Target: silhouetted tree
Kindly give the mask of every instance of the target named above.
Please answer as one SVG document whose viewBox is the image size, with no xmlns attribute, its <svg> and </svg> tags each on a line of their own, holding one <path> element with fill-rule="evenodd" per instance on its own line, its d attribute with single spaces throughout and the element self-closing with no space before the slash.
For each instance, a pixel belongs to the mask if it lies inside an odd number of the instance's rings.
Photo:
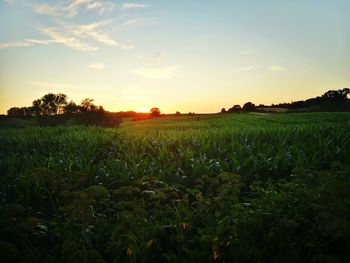
<svg viewBox="0 0 350 263">
<path fill-rule="evenodd" d="M 246 112 L 249 112 L 256 111 L 256 107 L 255 104 L 252 103 L 252 102 L 248 102 L 244 104 L 242 110 Z"/>
<path fill-rule="evenodd" d="M 95 111 L 98 107 L 93 103 L 94 101 L 94 99 L 86 98 L 82 100 L 80 104 L 80 108 L 82 112 L 91 112 Z"/>
<path fill-rule="evenodd" d="M 240 105 L 235 105 L 231 107 L 228 111 L 229 112 L 240 112 L 242 109 Z"/>
<path fill-rule="evenodd" d="M 67 114 L 71 115 L 79 113 L 81 108 L 79 108 L 81 107 L 74 102 L 75 101 L 70 101 L 64 108 L 64 113 Z"/>
<path fill-rule="evenodd" d="M 84 125 L 99 125 L 101 118 L 105 111 L 104 110 L 102 106 L 97 106 L 93 103 L 94 99 L 86 98 L 81 101 L 79 108 L 79 114 L 77 114 L 77 118 L 78 122 Z"/>
<path fill-rule="evenodd" d="M 176 111 L 175 115 L 178 116 L 180 116 L 182 114 L 178 111 Z"/>
<path fill-rule="evenodd" d="M 222 108 L 221 111 L 221 113 L 226 113 L 226 109 L 224 108 Z"/>
<path fill-rule="evenodd" d="M 33 110 L 36 116 L 37 115 L 53 115 L 60 114 L 64 113 L 63 108 L 64 110 L 64 107 L 67 103 L 67 95 L 59 93 L 60 94 L 57 94 L 49 93 L 45 95 L 40 99 L 34 100 L 32 104 Z"/>
<path fill-rule="evenodd" d="M 336 100 L 338 99 L 342 99 L 341 100 L 347 99 L 348 94 L 350 94 L 350 89 L 348 88 L 343 88 L 345 89 L 333 90 L 327 91 L 322 97 Z"/>
<path fill-rule="evenodd" d="M 156 117 L 158 117 L 160 114 L 161 113 L 159 108 L 155 107 L 154 107 L 150 109 L 150 112 L 151 116 Z"/>
<path fill-rule="evenodd" d="M 12 107 L 7 111 L 7 115 L 9 116 L 22 117 L 27 116 L 31 116 L 33 115 L 33 111 L 32 107 Z"/>
<path fill-rule="evenodd" d="M 36 99 L 38 100 L 34 100 L 32 103 L 32 107 L 34 115 L 38 116 L 39 115 L 43 114 L 42 105 L 42 100 L 40 99 Z"/>
</svg>

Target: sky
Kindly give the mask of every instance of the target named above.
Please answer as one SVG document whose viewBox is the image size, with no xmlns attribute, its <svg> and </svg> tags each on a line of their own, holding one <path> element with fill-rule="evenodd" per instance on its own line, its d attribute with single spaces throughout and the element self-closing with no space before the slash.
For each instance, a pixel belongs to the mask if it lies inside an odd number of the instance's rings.
<svg viewBox="0 0 350 263">
<path fill-rule="evenodd" d="M 70 99 L 79 103 L 85 97 L 93 98 L 96 103 L 111 111 L 133 110 L 147 111 L 152 107 L 159 107 L 162 112 L 169 113 L 177 111 L 203 113 L 218 112 L 223 107 L 227 108 L 250 101 L 256 104 L 268 104 L 293 101 L 318 96 L 329 90 L 350 87 L 350 0 L 151 0 L 147 1 L 89 0 L 38 1 L 34 0 L 0 0 L 0 114 L 4 114 L 12 106 L 30 106 L 32 101 L 50 92 L 67 94 Z"/>
</svg>

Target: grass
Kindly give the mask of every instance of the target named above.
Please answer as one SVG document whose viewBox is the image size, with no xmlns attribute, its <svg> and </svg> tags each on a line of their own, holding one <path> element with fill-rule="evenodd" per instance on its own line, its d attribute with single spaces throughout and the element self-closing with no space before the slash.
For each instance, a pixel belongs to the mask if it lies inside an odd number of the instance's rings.
<svg viewBox="0 0 350 263">
<path fill-rule="evenodd" d="M 75 262 L 90 259 L 94 262 L 275 262 L 349 262 L 350 226 L 350 194 L 348 190 L 350 185 L 350 113 L 301 113 L 297 114 L 235 114 L 164 117 L 138 121 L 125 120 L 119 129 L 71 127 L 8 129 L 0 129 L 0 192 L 1 196 L 0 237 L 0 256 L 8 260 L 32 262 L 40 261 Z"/>
</svg>

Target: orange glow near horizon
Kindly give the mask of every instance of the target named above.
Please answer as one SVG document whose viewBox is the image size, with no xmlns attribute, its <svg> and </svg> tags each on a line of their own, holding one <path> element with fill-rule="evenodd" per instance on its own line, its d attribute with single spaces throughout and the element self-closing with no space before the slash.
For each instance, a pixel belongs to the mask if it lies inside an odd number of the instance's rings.
<svg viewBox="0 0 350 263">
<path fill-rule="evenodd" d="M 142 108 L 137 108 L 135 111 L 139 113 L 148 113 L 149 111 L 150 110 L 144 107 L 140 107 Z"/>
</svg>

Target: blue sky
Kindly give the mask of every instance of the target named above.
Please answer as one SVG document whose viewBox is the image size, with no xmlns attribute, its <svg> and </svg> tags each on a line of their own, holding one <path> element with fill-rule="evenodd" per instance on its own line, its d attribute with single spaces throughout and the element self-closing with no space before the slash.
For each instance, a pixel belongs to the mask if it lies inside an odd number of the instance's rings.
<svg viewBox="0 0 350 263">
<path fill-rule="evenodd" d="M 77 102 L 86 97 L 94 98 L 97 104 L 103 104 L 107 110 L 147 110 L 156 105 L 164 112 L 187 111 L 204 112 L 216 112 L 222 108 L 250 101 L 267 104 L 297 100 L 319 95 L 330 89 L 350 87 L 350 1 L 302 0 L 287 1 L 281 0 L 217 0 L 135 1 L 93 0 L 36 1 L 31 0 L 0 0 L 0 114 L 12 106 L 25 106 L 48 92 L 64 93 Z"/>
</svg>

